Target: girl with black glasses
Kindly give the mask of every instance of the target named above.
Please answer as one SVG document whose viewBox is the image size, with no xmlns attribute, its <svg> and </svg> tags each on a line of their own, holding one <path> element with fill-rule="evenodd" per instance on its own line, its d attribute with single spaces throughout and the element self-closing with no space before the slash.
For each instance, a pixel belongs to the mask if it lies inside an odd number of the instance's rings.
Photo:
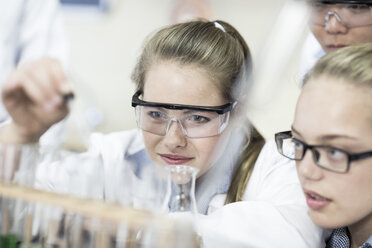
<svg viewBox="0 0 372 248">
<path fill-rule="evenodd" d="M 279 152 L 286 157 L 296 161 L 297 169 L 312 220 L 318 225 L 325 228 L 334 229 L 327 243 L 328 248 L 372 247 L 372 121 L 371 117 L 372 97 L 372 44 L 366 44 L 341 49 L 320 59 L 306 77 L 304 87 L 299 98 L 291 131 L 276 134 L 276 141 Z"/>
</svg>

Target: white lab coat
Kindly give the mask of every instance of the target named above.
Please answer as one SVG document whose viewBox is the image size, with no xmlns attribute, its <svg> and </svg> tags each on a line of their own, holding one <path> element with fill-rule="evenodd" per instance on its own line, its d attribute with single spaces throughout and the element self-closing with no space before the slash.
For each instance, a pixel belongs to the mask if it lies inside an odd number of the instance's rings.
<svg viewBox="0 0 372 248">
<path fill-rule="evenodd" d="M 307 37 L 301 50 L 300 64 L 299 71 L 300 75 L 299 86 L 303 87 L 302 86 L 303 83 L 302 80 L 304 77 L 320 58 L 325 55 L 325 53 L 321 46 L 312 33 L 309 33 L 308 37 Z"/>
<path fill-rule="evenodd" d="M 103 199 L 107 201 L 138 206 L 139 202 L 123 202 L 128 194 L 130 198 L 141 196 L 143 201 L 146 198 L 153 199 L 165 192 L 149 192 L 149 188 L 157 187 L 156 182 L 152 185 L 145 185 L 157 179 L 151 177 L 153 173 L 153 163 L 147 154 L 143 141 L 142 132 L 136 129 L 127 131 L 111 133 L 106 135 L 95 133 L 90 136 L 89 152 L 83 154 L 71 156 L 64 156 L 64 159 L 51 160 L 49 154 L 48 147 L 41 147 L 41 153 L 47 156 L 41 159 L 44 161 L 38 166 L 36 187 L 62 193 L 70 193 L 97 199 Z M 230 156 L 226 156 L 217 163 L 205 173 L 197 179 L 195 193 L 197 201 L 197 208 L 200 213 L 207 214 L 208 206 L 213 196 L 226 193 L 228 189 L 235 163 L 231 163 L 231 154 L 238 153 L 238 148 L 235 148 L 237 144 L 232 144 L 224 151 Z M 76 177 L 82 181 L 83 177 L 89 180 L 86 176 L 88 173 L 93 179 L 94 189 L 88 190 L 89 185 L 83 187 L 81 182 L 74 186 L 69 182 L 77 175 L 83 175 Z M 166 190 L 164 188 L 156 188 L 156 191 Z M 149 202 L 149 206 L 154 204 Z M 100 161 L 102 163 L 94 163 Z"/>
<path fill-rule="evenodd" d="M 206 247 L 255 247 L 255 248 L 282 247 L 310 248 L 325 247 L 324 237 L 328 234 L 314 224 L 311 220 L 308 214 L 308 210 L 299 182 L 294 162 L 285 158 L 278 153 L 274 141 L 269 141 L 263 148 L 257 161 L 245 192 L 243 201 L 221 206 L 225 198 L 221 195 L 214 198 L 211 203 L 208 216 L 201 216 L 198 225 L 205 242 Z"/>
<path fill-rule="evenodd" d="M 270 141 L 264 147 L 257 161 L 244 196 L 244 201 L 230 204 L 223 206 L 225 195 L 217 192 L 209 204 L 208 215 L 200 215 L 198 223 L 199 231 L 203 238 L 205 247 L 217 248 L 222 247 L 294 247 L 298 248 L 307 247 L 315 248 L 324 246 L 323 231 L 312 223 L 308 215 L 307 207 L 298 180 L 294 163 L 284 158 L 277 152 L 274 142 Z M 151 163 L 146 153 L 141 134 L 138 130 L 132 130 L 105 135 L 99 134 L 93 134 L 91 138 L 92 144 L 88 153 L 94 157 L 100 154 L 103 162 L 103 169 L 92 168 L 86 173 L 100 175 L 94 182 L 95 188 L 89 192 L 95 198 L 103 198 L 113 202 L 118 196 L 123 195 L 117 187 L 114 179 L 117 173 L 123 172 L 122 167 L 137 165 L 137 169 Z M 71 160 L 64 164 L 42 164 L 39 168 L 37 174 L 37 187 L 65 193 L 77 193 L 68 177 L 77 172 L 77 166 L 84 168 L 84 164 L 73 164 Z"/>
<path fill-rule="evenodd" d="M 64 66 L 66 66 L 68 57 L 62 17 L 59 8 L 59 0 L 0 0 L 0 86 L 7 79 L 9 75 L 19 63 L 36 59 L 45 56 L 47 56 L 59 59 Z M 4 120 L 6 113 L 4 109 L 0 103 L 0 121 Z"/>
</svg>

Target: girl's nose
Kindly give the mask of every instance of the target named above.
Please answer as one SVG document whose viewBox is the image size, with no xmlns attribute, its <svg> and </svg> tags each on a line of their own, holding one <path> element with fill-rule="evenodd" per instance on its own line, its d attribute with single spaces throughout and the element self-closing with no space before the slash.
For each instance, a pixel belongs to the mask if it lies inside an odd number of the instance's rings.
<svg viewBox="0 0 372 248">
<path fill-rule="evenodd" d="M 316 181 L 321 179 L 323 175 L 323 169 L 316 165 L 314 161 L 313 155 L 311 150 L 307 150 L 302 160 L 296 162 L 297 170 L 299 177 L 300 177 L 306 180 Z"/>
<path fill-rule="evenodd" d="M 165 135 L 163 141 L 164 139 L 164 144 L 171 150 L 173 150 L 177 148 L 185 147 L 187 144 L 187 138 L 185 134 L 184 133 L 183 128 L 178 120 L 172 120 L 169 124 Z"/>
</svg>

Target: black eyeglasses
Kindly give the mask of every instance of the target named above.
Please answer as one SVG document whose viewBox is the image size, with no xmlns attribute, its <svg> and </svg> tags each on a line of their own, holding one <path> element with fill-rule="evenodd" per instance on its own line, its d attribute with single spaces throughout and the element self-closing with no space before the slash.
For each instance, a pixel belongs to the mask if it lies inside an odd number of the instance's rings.
<svg viewBox="0 0 372 248">
<path fill-rule="evenodd" d="M 314 163 L 318 166 L 324 169 L 335 172 L 341 173 L 345 173 L 349 171 L 351 162 L 367 158 L 372 156 L 372 151 L 369 151 L 361 153 L 352 154 L 348 152 L 341 149 L 330 146 L 314 145 L 309 145 L 304 142 L 292 137 L 292 131 L 286 131 L 284 132 L 280 132 L 275 134 L 275 140 L 279 153 L 285 157 L 289 159 L 297 161 L 301 161 L 304 157 L 307 150 L 311 150 L 313 157 Z"/>
</svg>

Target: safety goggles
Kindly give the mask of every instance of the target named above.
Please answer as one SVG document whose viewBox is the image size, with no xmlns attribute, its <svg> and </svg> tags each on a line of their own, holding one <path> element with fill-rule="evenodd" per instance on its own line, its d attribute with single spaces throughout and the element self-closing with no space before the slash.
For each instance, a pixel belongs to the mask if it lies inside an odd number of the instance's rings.
<svg viewBox="0 0 372 248">
<path fill-rule="evenodd" d="M 371 1 L 348 1 L 308 1 L 310 8 L 310 22 L 314 24 L 322 26 L 326 26 L 330 19 L 332 17 L 336 18 L 338 22 L 339 22 L 346 27 L 351 28 L 372 25 L 372 5 Z"/>
<path fill-rule="evenodd" d="M 138 127 L 144 131 L 163 136 L 168 132 L 173 122 L 177 123 L 180 127 L 184 135 L 190 138 L 200 138 L 218 135 L 224 131 L 228 124 L 231 110 L 235 107 L 237 101 L 218 106 L 200 106 L 176 104 L 160 103 L 144 101 L 139 98 L 141 91 L 137 91 L 132 98 L 132 107 L 135 107 L 136 120 Z"/>
</svg>

